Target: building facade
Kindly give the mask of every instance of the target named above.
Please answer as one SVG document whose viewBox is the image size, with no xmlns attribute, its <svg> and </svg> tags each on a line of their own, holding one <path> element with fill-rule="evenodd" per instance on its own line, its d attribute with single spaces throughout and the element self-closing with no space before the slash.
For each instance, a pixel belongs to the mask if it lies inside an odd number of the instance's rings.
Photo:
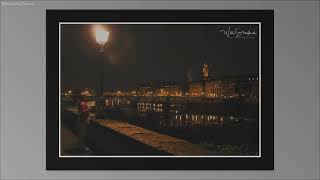
<svg viewBox="0 0 320 180">
<path fill-rule="evenodd" d="M 196 97 L 203 96 L 204 94 L 204 82 L 200 81 L 201 82 L 192 82 L 189 84 L 188 95 L 190 97 Z"/>
</svg>

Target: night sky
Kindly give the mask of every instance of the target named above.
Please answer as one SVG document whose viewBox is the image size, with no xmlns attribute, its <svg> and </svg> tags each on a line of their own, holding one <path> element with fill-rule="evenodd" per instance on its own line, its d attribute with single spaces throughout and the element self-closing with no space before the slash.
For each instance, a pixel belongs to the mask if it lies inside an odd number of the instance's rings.
<svg viewBox="0 0 320 180">
<path fill-rule="evenodd" d="M 114 24 L 112 25 L 102 25 L 110 32 L 109 39 L 105 47 L 105 80 L 104 82 L 105 90 L 116 90 L 123 89 L 128 90 L 137 87 L 139 84 L 148 83 L 158 84 L 165 81 L 182 83 L 191 80 L 200 80 L 203 63 L 209 63 L 209 76 L 216 78 L 226 76 L 230 76 L 250 74 L 258 74 L 259 61 L 258 56 L 259 41 L 258 36 L 251 38 L 247 38 L 229 39 L 219 30 L 223 29 L 227 30 L 229 26 L 232 29 L 236 28 L 258 32 L 258 25 L 164 25 L 136 25 Z M 93 25 L 69 25 L 61 25 L 61 78 L 62 88 L 83 88 L 85 87 L 94 88 L 95 84 L 98 55 L 98 46 L 95 40 Z"/>
</svg>

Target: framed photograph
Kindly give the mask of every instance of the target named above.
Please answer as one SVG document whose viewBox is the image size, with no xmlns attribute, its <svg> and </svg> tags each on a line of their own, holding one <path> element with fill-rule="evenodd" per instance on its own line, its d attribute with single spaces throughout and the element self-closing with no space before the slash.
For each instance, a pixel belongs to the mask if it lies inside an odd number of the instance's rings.
<svg viewBox="0 0 320 180">
<path fill-rule="evenodd" d="M 274 170 L 274 108 L 273 103 L 274 73 L 274 10 L 47 10 L 46 15 L 46 68 L 47 72 L 46 93 L 46 170 Z"/>
</svg>

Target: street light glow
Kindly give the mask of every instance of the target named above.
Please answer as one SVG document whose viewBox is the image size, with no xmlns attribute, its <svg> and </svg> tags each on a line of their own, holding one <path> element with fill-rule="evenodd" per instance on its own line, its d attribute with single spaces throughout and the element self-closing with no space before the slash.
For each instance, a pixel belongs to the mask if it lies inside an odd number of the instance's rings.
<svg viewBox="0 0 320 180">
<path fill-rule="evenodd" d="M 104 45 L 108 40 L 109 33 L 110 32 L 106 31 L 100 27 L 97 27 L 95 31 L 96 39 L 97 43 L 102 44 L 100 45 Z"/>
</svg>

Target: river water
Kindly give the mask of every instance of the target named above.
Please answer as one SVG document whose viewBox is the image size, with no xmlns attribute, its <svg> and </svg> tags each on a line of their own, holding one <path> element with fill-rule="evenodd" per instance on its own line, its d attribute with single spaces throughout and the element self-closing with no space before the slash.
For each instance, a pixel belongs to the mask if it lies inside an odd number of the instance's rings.
<svg viewBox="0 0 320 180">
<path fill-rule="evenodd" d="M 138 100 L 132 100 L 116 98 L 107 98 L 104 110 L 106 118 L 116 119 L 120 121 L 125 121 L 131 124 L 135 125 L 164 134 L 189 141 L 189 142 L 203 146 L 221 155 L 258 155 L 259 149 L 259 122 L 258 105 L 238 104 L 234 102 L 209 104 L 200 102 L 194 103 L 157 102 Z"/>
</svg>

